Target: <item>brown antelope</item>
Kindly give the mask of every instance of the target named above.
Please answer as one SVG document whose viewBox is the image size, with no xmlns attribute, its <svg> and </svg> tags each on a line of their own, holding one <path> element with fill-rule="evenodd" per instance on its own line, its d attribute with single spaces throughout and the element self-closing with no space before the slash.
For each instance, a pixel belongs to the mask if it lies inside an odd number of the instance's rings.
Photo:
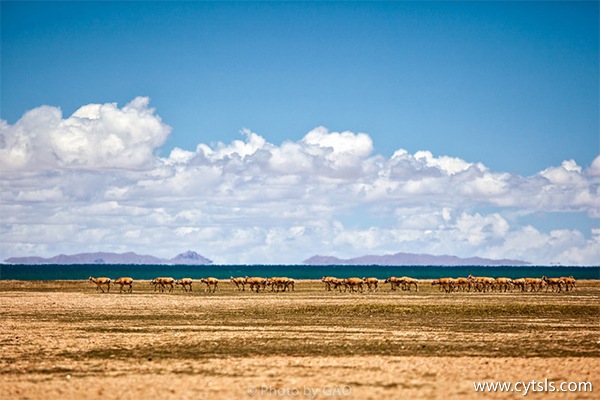
<svg viewBox="0 0 600 400">
<path fill-rule="evenodd" d="M 331 291 L 331 279 L 332 277 L 323 276 L 321 280 L 321 281 L 325 286 L 325 290 L 327 291 Z"/>
<path fill-rule="evenodd" d="M 417 292 L 418 290 L 418 282 L 416 279 L 404 276 L 399 278 L 394 276 L 386 279 L 384 283 L 391 283 L 391 290 L 396 290 L 400 286 L 403 291 L 410 291 L 412 285 L 414 285 Z"/>
<path fill-rule="evenodd" d="M 370 277 L 370 278 L 363 277 L 363 281 L 365 285 L 366 284 L 368 292 L 369 291 L 378 291 L 378 285 L 379 281 L 378 278 L 374 277 Z"/>
<path fill-rule="evenodd" d="M 283 277 L 276 282 L 276 283 L 282 290 L 283 292 L 288 291 L 295 291 L 295 280 L 291 278 Z"/>
<path fill-rule="evenodd" d="M 526 279 L 524 278 L 521 278 L 512 280 L 513 287 L 518 287 L 520 288 L 522 292 L 526 291 L 526 284 L 527 286 Z"/>
<path fill-rule="evenodd" d="M 285 286 L 283 291 L 290 289 L 290 291 L 295 291 L 295 280 L 291 278 L 288 278 L 286 282 L 285 281 Z"/>
<path fill-rule="evenodd" d="M 348 278 L 344 280 L 344 282 L 345 290 L 350 289 L 351 292 L 355 292 L 358 291 L 363 292 L 363 288 L 364 282 L 362 279 L 355 277 L 351 278 Z"/>
<path fill-rule="evenodd" d="M 285 277 L 274 277 L 267 279 L 266 285 L 271 287 L 271 291 L 279 292 L 280 291 L 284 292 L 289 289 L 294 290 L 295 281 L 293 279 Z"/>
<path fill-rule="evenodd" d="M 201 283 L 205 283 L 207 285 L 207 289 L 205 289 L 209 292 L 211 292 L 211 286 L 212 288 L 212 292 L 214 293 L 218 287 L 218 283 L 219 283 L 218 279 L 213 277 L 209 277 L 207 278 L 203 278 L 201 279 Z"/>
<path fill-rule="evenodd" d="M 255 291 L 258 293 L 261 287 L 265 292 L 267 279 L 260 277 L 253 277 L 251 278 L 247 276 L 245 278 L 246 284 L 248 284 L 250 289 L 250 291 Z"/>
<path fill-rule="evenodd" d="M 192 287 L 193 281 L 191 278 L 184 278 L 177 280 L 175 283 L 175 285 L 180 285 L 185 292 L 187 292 L 187 287 L 189 287 L 189 291 L 191 292 L 192 291 Z"/>
<path fill-rule="evenodd" d="M 104 289 L 101 287 L 105 285 L 107 286 L 107 292 L 111 291 L 110 290 L 111 279 L 106 277 L 103 277 L 95 278 L 91 275 L 88 280 L 96 284 L 96 290 L 97 292 L 99 288 L 104 294 Z"/>
<path fill-rule="evenodd" d="M 566 291 L 573 290 L 575 289 L 576 281 L 573 276 L 568 276 L 570 277 L 561 277 L 561 279 L 563 279 L 565 283 L 565 289 Z"/>
<path fill-rule="evenodd" d="M 236 288 L 239 292 L 239 290 L 245 291 L 245 289 L 246 281 L 244 277 L 240 277 L 234 278 L 232 275 L 230 278 L 230 282 L 234 284 L 235 284 Z M 241 286 L 241 290 L 240 288 Z"/>
<path fill-rule="evenodd" d="M 169 292 L 173 292 L 175 281 L 173 278 L 169 277 L 158 277 L 151 281 L 150 284 L 155 286 L 154 287 L 154 291 L 156 291 L 159 287 L 161 292 L 165 292 L 166 286 L 170 286 Z"/>
<path fill-rule="evenodd" d="M 120 278 L 115 281 L 114 280 L 114 285 L 120 285 L 120 293 L 122 293 L 123 289 L 124 286 L 128 286 L 129 288 L 126 292 L 132 293 L 132 289 L 133 279 L 130 277 L 120 277 Z"/>
<path fill-rule="evenodd" d="M 545 284 L 547 293 L 548 289 L 552 288 L 552 291 L 562 292 L 563 286 L 565 286 L 565 282 L 563 278 L 548 278 L 544 275 L 541 279 Z"/>
<path fill-rule="evenodd" d="M 495 279 L 493 288 L 496 290 L 505 292 L 509 290 L 512 290 L 512 279 L 503 277 L 500 277 Z"/>
<path fill-rule="evenodd" d="M 467 279 L 471 280 L 472 285 L 475 289 L 476 290 L 480 292 L 486 292 L 492 290 L 495 282 L 495 279 L 490 277 L 474 277 L 470 274 Z"/>
<path fill-rule="evenodd" d="M 393 291 L 395 291 L 398 285 L 398 284 L 396 281 L 397 278 L 393 276 L 391 277 L 389 277 L 384 280 L 384 284 L 390 283 L 392 292 Z"/>
<path fill-rule="evenodd" d="M 457 290 L 465 291 L 470 292 L 472 287 L 472 280 L 462 277 L 460 277 L 455 279 L 454 286 Z"/>
<path fill-rule="evenodd" d="M 529 286 L 529 291 L 533 292 L 534 291 L 539 292 L 537 291 L 542 291 L 541 290 L 545 284 L 545 283 L 542 279 L 538 278 L 524 278 L 525 280 L 525 285 L 526 291 L 528 286 Z"/>
<path fill-rule="evenodd" d="M 432 286 L 439 285 L 440 287 L 440 291 L 443 290 L 447 293 L 453 291 L 454 287 L 455 279 L 451 278 L 442 278 L 435 280 L 432 282 Z"/>
<path fill-rule="evenodd" d="M 272 278 L 266 278 L 266 287 L 270 287 L 271 288 L 271 292 L 274 292 L 277 286 L 274 280 L 279 278 L 275 278 L 271 277 Z"/>
<path fill-rule="evenodd" d="M 416 291 L 418 292 L 418 280 L 413 278 L 407 277 L 402 277 L 402 285 L 402 289 L 410 291 L 412 286 L 414 285 Z"/>
<path fill-rule="evenodd" d="M 325 283 L 326 287 L 326 290 L 333 290 L 337 289 L 341 292 L 342 286 L 343 288 L 345 284 L 345 280 L 340 278 L 332 277 L 324 277 L 321 281 Z M 323 280 L 324 278 L 326 280 L 324 281 Z"/>
</svg>

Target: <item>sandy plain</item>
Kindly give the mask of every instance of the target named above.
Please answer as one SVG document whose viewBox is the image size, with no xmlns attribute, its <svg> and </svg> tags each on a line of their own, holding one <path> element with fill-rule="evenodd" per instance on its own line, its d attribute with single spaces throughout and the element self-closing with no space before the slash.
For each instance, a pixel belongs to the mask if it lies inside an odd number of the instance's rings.
<svg viewBox="0 0 600 400">
<path fill-rule="evenodd" d="M 113 287 L 109 293 L 99 293 L 88 281 L 0 281 L 0 396 L 4 399 L 382 399 L 547 398 L 596 399 L 600 390 L 600 281 L 579 281 L 576 291 L 565 293 L 442 293 L 423 280 L 419 292 L 394 291 L 382 285 L 378 292 L 356 293 L 327 292 L 319 281 L 300 281 L 292 293 L 255 293 L 237 291 L 229 282 L 221 282 L 219 291 L 209 294 L 197 281 L 192 292 L 157 293 L 147 281 L 135 281 L 132 294 L 121 294 Z M 510 382 L 513 392 L 476 392 L 474 382 Z M 572 383 L 590 382 L 593 390 L 549 391 L 565 381 L 567 390 L 576 388 Z"/>
</svg>

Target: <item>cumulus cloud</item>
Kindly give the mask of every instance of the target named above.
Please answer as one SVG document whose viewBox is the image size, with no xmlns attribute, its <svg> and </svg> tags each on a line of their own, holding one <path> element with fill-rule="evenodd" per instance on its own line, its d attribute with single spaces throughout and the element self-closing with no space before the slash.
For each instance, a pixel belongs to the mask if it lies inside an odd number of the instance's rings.
<svg viewBox="0 0 600 400">
<path fill-rule="evenodd" d="M 62 168 L 90 169 L 99 168 L 134 169 L 150 167 L 155 160 L 153 151 L 163 144 L 171 130 L 149 107 L 149 99 L 145 97 L 138 97 L 120 109 L 115 103 L 86 105 L 77 110 L 69 118 L 63 118 L 61 110 L 55 107 L 44 106 L 28 111 L 15 125 L 10 125 L 4 121 L 0 124 L 0 167 L 9 173 L 14 170 L 40 170 Z"/>
<path fill-rule="evenodd" d="M 145 252 L 167 257 L 191 247 L 220 263 L 296 263 L 316 253 L 345 257 L 406 251 L 498 258 L 520 258 L 536 263 L 597 264 L 600 244 L 598 231 L 588 232 L 573 226 L 546 231 L 523 221 L 523 217 L 536 213 L 586 214 L 588 218 L 600 218 L 600 156 L 587 169 L 570 159 L 528 177 L 489 170 L 485 165 L 423 150 L 412 154 L 400 148 L 389 159 L 373 152 L 373 143 L 368 133 L 332 132 L 319 126 L 298 140 L 275 145 L 257 133 L 244 129 L 239 140 L 211 145 L 199 143 L 194 150 L 175 148 L 162 158 L 158 152 L 171 130 L 149 106 L 149 98 L 139 97 L 122 107 L 112 104 L 87 104 L 65 119 L 57 107 L 42 106 L 28 112 L 13 125 L 0 120 L 0 165 L 2 172 L 0 251 L 2 258 L 27 254 L 52 255 L 56 253 L 100 250 Z"/>
</svg>

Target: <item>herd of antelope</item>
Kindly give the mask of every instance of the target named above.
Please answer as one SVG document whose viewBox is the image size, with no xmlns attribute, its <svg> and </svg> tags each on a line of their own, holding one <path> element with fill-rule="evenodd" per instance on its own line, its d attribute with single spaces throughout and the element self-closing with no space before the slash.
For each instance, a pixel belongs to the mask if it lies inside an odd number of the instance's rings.
<svg viewBox="0 0 600 400">
<path fill-rule="evenodd" d="M 276 292 L 295 291 L 295 280 L 287 277 L 274 277 L 270 278 L 252 277 L 244 276 L 246 277 L 230 277 L 230 282 L 235 285 L 237 290 L 245 291 L 246 284 L 248 286 L 250 291 L 254 291 L 259 292 L 262 287 L 263 292 L 267 290 L 267 287 L 270 287 L 270 290 Z"/>
<path fill-rule="evenodd" d="M 364 276 L 362 279 L 357 277 L 343 279 L 329 276 L 325 276 L 320 280 L 325 286 L 325 290 L 329 291 L 334 290 L 356 292 L 364 292 L 365 287 L 367 291 L 379 291 L 379 279 L 375 277 L 365 278 Z M 391 283 L 391 290 L 395 290 L 400 287 L 404 290 L 411 290 L 411 288 L 414 284 L 415 291 L 418 291 L 418 282 L 415 278 L 403 277 L 401 278 L 393 277 L 385 279 L 384 283 Z"/>
<path fill-rule="evenodd" d="M 274 292 L 295 290 L 295 280 L 285 277 L 274 277 L 270 278 L 252 277 L 247 277 L 230 278 L 230 282 L 239 290 L 245 291 L 246 285 L 248 285 L 250 291 L 259 292 L 261 289 L 266 292 L 268 286 Z M 194 281 L 192 278 L 183 278 L 177 280 L 171 277 L 158 277 L 150 281 L 150 285 L 154 286 L 154 291 L 165 292 L 173 292 L 175 286 L 181 286 L 182 290 L 191 292 Z M 88 280 L 96 285 L 96 291 L 105 292 L 104 287 L 106 287 L 106 292 L 109 292 L 111 284 L 116 285 L 120 285 L 120 293 L 122 293 L 125 286 L 125 292 L 131 293 L 134 280 L 130 277 L 122 277 L 114 281 L 107 277 L 101 277 L 97 278 L 90 276 Z M 200 283 L 207 285 L 205 291 L 214 293 L 218 289 L 219 279 L 212 277 L 200 279 Z"/>
<path fill-rule="evenodd" d="M 549 278 L 545 276 L 541 278 L 524 278 L 514 279 L 501 277 L 497 278 L 485 277 L 474 277 L 470 275 L 466 278 L 462 277 L 456 278 L 441 278 L 433 281 L 432 286 L 438 285 L 440 290 L 448 293 L 458 291 L 469 292 L 473 291 L 480 292 L 488 292 L 492 291 L 505 292 L 519 290 L 522 292 L 541 292 L 544 288 L 547 293 L 550 289 L 554 292 L 571 291 L 575 289 L 576 282 L 573 276 L 556 278 Z"/>
<path fill-rule="evenodd" d="M 571 291 L 575 289 L 576 282 L 573 276 L 556 278 L 524 278 L 514 279 L 508 278 L 474 277 L 470 274 L 468 277 L 450 278 L 441 278 L 432 281 L 431 286 L 439 286 L 439 290 L 447 293 L 454 292 L 507 292 L 517 290 L 524 292 L 539 292 L 543 290 L 556 292 Z M 246 276 L 244 277 L 230 277 L 230 282 L 239 291 L 245 291 L 247 285 L 250 291 L 257 292 L 264 291 L 278 292 L 295 291 L 295 279 L 284 277 L 275 277 L 267 278 Z M 326 291 L 353 292 L 378 291 L 380 279 L 373 277 L 368 278 L 364 277 L 339 278 L 325 275 L 321 280 L 324 285 Z M 159 277 L 149 281 L 155 291 L 166 292 L 173 292 L 175 286 L 181 286 L 181 290 L 192 292 L 193 279 L 189 278 L 175 279 L 171 277 Z M 96 285 L 96 290 L 109 292 L 111 284 L 120 286 L 120 292 L 132 292 L 134 280 L 130 277 L 122 277 L 114 281 L 106 277 L 95 278 L 90 276 L 88 280 Z M 419 280 L 408 277 L 392 277 L 383 280 L 384 285 L 389 283 L 392 291 L 400 289 L 404 291 L 419 290 Z M 198 280 L 207 286 L 205 291 L 214 293 L 218 288 L 219 282 L 217 278 L 209 277 Z"/>
</svg>

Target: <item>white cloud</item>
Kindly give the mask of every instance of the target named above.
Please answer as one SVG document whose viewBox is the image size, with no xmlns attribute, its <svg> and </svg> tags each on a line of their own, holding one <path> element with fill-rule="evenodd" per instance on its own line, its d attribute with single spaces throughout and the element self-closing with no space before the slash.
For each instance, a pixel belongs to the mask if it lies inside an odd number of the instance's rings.
<svg viewBox="0 0 600 400">
<path fill-rule="evenodd" d="M 558 166 L 551 166 L 530 177 L 491 171 L 484 165 L 449 156 L 437 156 L 426 150 L 413 154 L 399 148 L 390 159 L 374 153 L 372 140 L 366 133 L 330 132 L 324 127 L 315 128 L 298 141 L 286 141 L 278 147 L 256 133 L 243 129 L 241 140 L 213 145 L 201 143 L 192 151 L 175 147 L 165 158 L 157 155 L 171 130 L 149 106 L 149 99 L 140 97 L 120 108 L 115 104 L 95 104 L 84 106 L 65 119 L 58 108 L 44 106 L 28 111 L 14 126 L 0 120 L 1 211 L 0 216 L 0 256 L 4 258 L 31 253 L 41 255 L 97 250 L 118 251 L 130 250 L 169 257 L 190 247 L 221 263 L 296 263 L 316 253 L 349 257 L 367 253 L 378 254 L 406 251 L 500 258 L 519 258 L 538 263 L 558 262 L 580 264 L 597 263 L 600 244 L 598 234 L 571 226 L 546 232 L 520 222 L 520 218 L 531 213 L 586 213 L 590 219 L 600 217 L 600 156 L 587 169 L 568 159 Z"/>
<path fill-rule="evenodd" d="M 321 126 L 307 133 L 302 140 L 315 154 L 319 155 L 323 154 L 323 150 L 327 151 L 326 158 L 331 160 L 342 159 L 346 156 L 350 156 L 359 159 L 367 157 L 373 150 L 371 137 L 363 133 L 355 134 L 351 132 L 347 131 L 341 133 L 335 132 L 329 132 L 326 128 Z"/>
<path fill-rule="evenodd" d="M 48 188 L 50 189 L 32 190 L 20 192 L 16 197 L 17 202 L 54 202 L 63 200 L 64 198 L 62 191 L 58 188 Z"/>
<path fill-rule="evenodd" d="M 446 174 L 451 175 L 467 170 L 473 164 L 468 163 L 461 159 L 444 156 L 438 157 L 434 157 L 432 153 L 428 151 L 419 151 L 415 153 L 414 158 L 419 161 L 428 166 L 435 167 L 441 170 Z"/>
<path fill-rule="evenodd" d="M 165 161 L 168 165 L 179 164 L 186 164 L 196 156 L 196 153 L 189 151 L 184 150 L 176 147 L 171 152 L 169 156 Z"/>
<path fill-rule="evenodd" d="M 597 156 L 593 161 L 590 167 L 586 170 L 586 174 L 596 179 L 595 182 L 597 183 L 600 178 L 600 156 Z"/>
<path fill-rule="evenodd" d="M 482 243 L 498 240 L 504 238 L 509 229 L 509 223 L 502 217 L 496 213 L 485 216 L 479 214 L 471 215 L 464 213 L 457 219 L 456 226 L 459 240 L 465 240 L 472 245 L 479 245 Z"/>
<path fill-rule="evenodd" d="M 574 160 L 567 160 L 569 161 L 564 161 L 560 167 L 551 167 L 540 172 L 540 175 L 547 179 L 550 183 L 564 186 L 585 186 L 586 182 L 581 174 L 582 168 L 576 164 Z"/>
<path fill-rule="evenodd" d="M 0 125 L 0 167 L 9 173 L 14 170 L 39 170 L 71 168 L 80 169 L 110 168 L 125 169 L 149 168 L 156 160 L 153 152 L 164 143 L 171 130 L 148 106 L 149 98 L 139 97 L 119 109 L 116 104 L 94 104 L 81 107 L 68 118 L 63 119 L 61 110 L 55 107 L 44 106 L 28 111 L 15 125 L 10 125 L 3 121 Z"/>
<path fill-rule="evenodd" d="M 312 170 L 313 166 L 313 156 L 307 152 L 305 147 L 301 143 L 285 142 L 279 147 L 274 147 L 271 151 L 271 157 L 269 160 L 269 166 L 272 171 L 279 174 L 301 174 Z"/>
<path fill-rule="evenodd" d="M 243 159 L 254 154 L 266 144 L 265 139 L 258 135 L 246 129 L 242 130 L 242 134 L 246 136 L 246 141 L 236 140 L 229 144 L 218 143 L 216 151 L 205 146 L 203 149 L 207 149 L 207 155 L 211 161 L 228 159 L 229 158 L 236 158 Z"/>
</svg>

